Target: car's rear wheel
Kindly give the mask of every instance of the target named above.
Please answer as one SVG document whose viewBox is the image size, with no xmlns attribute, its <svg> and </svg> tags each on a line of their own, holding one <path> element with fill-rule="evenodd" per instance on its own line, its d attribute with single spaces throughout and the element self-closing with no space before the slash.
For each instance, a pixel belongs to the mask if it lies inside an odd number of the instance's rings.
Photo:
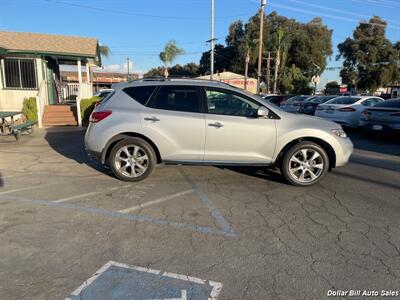
<svg viewBox="0 0 400 300">
<path fill-rule="evenodd" d="M 109 164 L 115 176 L 119 179 L 125 181 L 139 181 L 144 179 L 149 176 L 152 172 L 156 163 L 156 156 L 152 147 L 145 141 L 139 138 L 133 137 L 134 138 L 129 138 L 119 141 L 112 149 L 109 158 Z"/>
<path fill-rule="evenodd" d="M 306 142 L 301 142 L 295 145 L 286 152 L 282 161 L 281 167 L 281 171 L 286 180 L 293 185 L 302 186 L 309 186 L 314 184 L 323 178 L 329 168 L 329 158 L 324 149 L 320 146 L 314 143 L 305 141 Z"/>
</svg>

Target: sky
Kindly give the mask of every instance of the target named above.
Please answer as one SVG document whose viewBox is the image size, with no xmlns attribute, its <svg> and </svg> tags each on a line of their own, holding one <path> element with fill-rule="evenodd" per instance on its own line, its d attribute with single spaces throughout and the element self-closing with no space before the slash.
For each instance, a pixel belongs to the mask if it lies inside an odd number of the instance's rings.
<svg viewBox="0 0 400 300">
<path fill-rule="evenodd" d="M 126 60 L 128 56 L 132 62 L 130 69 L 136 72 L 144 72 L 161 64 L 158 55 L 165 43 L 173 39 L 185 50 L 185 54 L 177 58 L 175 63 L 184 64 L 190 62 L 199 62 L 202 53 L 211 47 L 206 42 L 210 37 L 210 14 L 211 0 L 0 0 L 0 30 L 74 35 L 98 38 L 99 42 L 110 47 L 112 53 L 109 58 L 103 59 L 104 69 L 112 71 L 126 71 Z M 296 19 L 301 22 L 307 22 L 319 15 L 328 27 L 333 30 L 333 45 L 334 53 L 328 63 L 329 67 L 341 66 L 341 62 L 336 61 L 337 44 L 350 36 L 360 20 L 367 20 L 373 15 L 377 15 L 388 21 L 387 36 L 392 42 L 400 40 L 400 0 L 267 0 L 266 13 L 276 11 L 281 15 Z M 215 0 L 215 37 L 224 45 L 229 25 L 234 21 L 239 19 L 245 22 L 256 13 L 260 5 L 260 0 Z M 325 71 L 321 78 L 321 85 L 325 85 L 326 81 L 339 80 L 338 71 Z"/>
</svg>

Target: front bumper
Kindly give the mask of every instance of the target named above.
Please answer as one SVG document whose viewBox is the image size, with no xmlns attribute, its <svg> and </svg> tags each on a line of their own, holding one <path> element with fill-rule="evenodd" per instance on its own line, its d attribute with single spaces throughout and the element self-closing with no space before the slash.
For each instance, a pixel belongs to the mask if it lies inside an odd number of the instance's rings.
<svg viewBox="0 0 400 300">
<path fill-rule="evenodd" d="M 348 163 L 349 160 L 354 150 L 354 146 L 350 139 L 348 138 L 337 138 L 340 146 L 335 149 L 336 155 L 336 167 L 340 167 L 343 166 Z"/>
</svg>

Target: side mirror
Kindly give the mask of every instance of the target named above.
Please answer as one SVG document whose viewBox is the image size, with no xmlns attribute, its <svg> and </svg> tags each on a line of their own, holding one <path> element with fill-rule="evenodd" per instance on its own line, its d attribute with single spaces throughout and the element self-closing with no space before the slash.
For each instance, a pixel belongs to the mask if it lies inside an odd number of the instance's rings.
<svg viewBox="0 0 400 300">
<path fill-rule="evenodd" d="M 269 110 L 266 108 L 262 106 L 257 110 L 257 116 L 260 118 L 268 118 L 269 114 Z"/>
</svg>

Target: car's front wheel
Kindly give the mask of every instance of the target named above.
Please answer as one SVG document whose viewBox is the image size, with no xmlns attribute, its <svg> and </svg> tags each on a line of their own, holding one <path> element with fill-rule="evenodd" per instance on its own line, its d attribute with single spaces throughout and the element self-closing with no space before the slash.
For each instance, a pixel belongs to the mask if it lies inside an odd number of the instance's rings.
<svg viewBox="0 0 400 300">
<path fill-rule="evenodd" d="M 132 137 L 119 141 L 112 149 L 109 158 L 109 164 L 114 174 L 118 179 L 126 181 L 139 181 L 144 179 L 149 176 L 152 172 L 156 163 L 156 156 L 154 150 L 147 142 L 140 138 Z"/>
<path fill-rule="evenodd" d="M 317 144 L 305 141 L 306 142 L 301 142 L 295 145 L 287 151 L 284 155 L 281 166 L 281 171 L 286 180 L 293 185 L 302 186 L 309 186 L 314 184 L 320 180 L 325 175 L 329 168 L 329 159 L 325 150 Z"/>
</svg>

